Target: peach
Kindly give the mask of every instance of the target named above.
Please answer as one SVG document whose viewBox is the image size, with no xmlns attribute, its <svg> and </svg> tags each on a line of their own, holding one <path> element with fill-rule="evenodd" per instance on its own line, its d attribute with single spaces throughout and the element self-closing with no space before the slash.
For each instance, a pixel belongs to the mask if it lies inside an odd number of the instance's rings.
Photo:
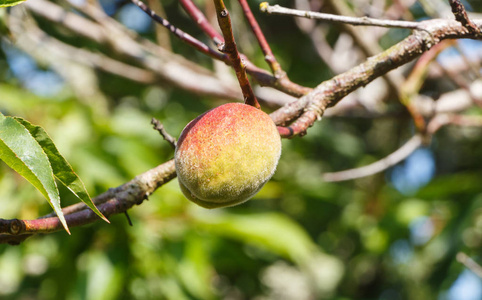
<svg viewBox="0 0 482 300">
<path fill-rule="evenodd" d="M 188 199 L 205 208 L 213 208 L 231 206 L 242 203 L 253 197 L 274 174 L 281 154 L 281 140 L 276 126 L 267 114 L 260 110 L 249 105 L 238 103 L 228 103 L 215 108 L 201 115 L 189 123 L 182 132 L 177 144 L 175 152 L 175 160 L 176 170 L 181 190 Z"/>
</svg>

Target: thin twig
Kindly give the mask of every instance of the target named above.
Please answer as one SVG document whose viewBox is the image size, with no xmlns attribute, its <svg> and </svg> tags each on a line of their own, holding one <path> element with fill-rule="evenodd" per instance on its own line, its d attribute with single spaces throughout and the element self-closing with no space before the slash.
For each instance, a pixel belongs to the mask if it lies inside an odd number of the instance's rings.
<svg viewBox="0 0 482 300">
<path fill-rule="evenodd" d="M 194 93 L 216 98 L 234 100 L 240 99 L 239 87 L 230 82 L 217 78 L 213 72 L 178 55 L 157 46 L 152 46 L 134 39 L 125 32 L 116 30 L 115 26 L 106 26 L 95 22 L 81 15 L 70 12 L 52 2 L 41 0 L 27 1 L 21 6 L 12 8 L 9 20 L 10 27 L 17 38 L 17 43 L 22 43 L 34 52 L 36 47 L 42 48 L 43 44 L 30 42 L 30 38 L 25 39 L 18 37 L 29 35 L 29 31 L 24 29 L 23 19 L 26 17 L 24 13 L 20 14 L 22 8 L 26 8 L 37 16 L 48 20 L 57 24 L 61 24 L 63 28 L 72 32 L 77 36 L 83 37 L 107 47 L 115 52 L 115 57 L 126 57 L 146 70 L 153 72 L 159 77 L 155 80 L 160 84 L 168 84 Z M 266 70 L 263 74 L 269 78 L 261 78 L 268 84 L 276 79 Z M 146 40 L 140 38 L 142 42 Z"/>
<path fill-rule="evenodd" d="M 360 17 L 362 18 L 354 17 L 340 16 L 331 14 L 308 11 L 292 9 L 277 5 L 271 6 L 266 2 L 260 3 L 260 10 L 268 14 L 286 15 L 321 20 L 334 23 L 338 23 L 349 24 L 357 26 L 373 26 L 397 28 L 414 29 L 420 29 L 419 25 L 420 23 L 416 22 L 392 20 L 383 20 L 366 17 Z"/>
<path fill-rule="evenodd" d="M 351 169 L 339 172 L 327 173 L 323 174 L 323 180 L 329 182 L 333 182 L 350 180 L 364 177 L 376 174 L 385 170 L 395 165 L 405 159 L 416 150 L 416 149 L 422 145 L 422 135 L 415 135 L 409 140 L 401 147 L 386 157 L 371 164 L 359 168 Z"/>
<path fill-rule="evenodd" d="M 246 67 L 246 72 L 250 75 L 262 86 L 269 86 L 294 97 L 300 97 L 308 93 L 313 89 L 299 85 L 293 82 L 288 78 L 287 74 L 281 71 L 282 72 L 275 73 L 274 77 L 265 70 L 258 67 L 251 62 L 244 54 L 240 53 L 240 56 Z M 194 3 L 190 0 L 179 0 L 185 10 L 202 30 L 210 37 L 217 46 L 220 46 L 224 42 L 224 38 L 213 28 L 204 15 Z M 228 59 L 223 62 L 229 64 L 232 63 Z"/>
<path fill-rule="evenodd" d="M 25 33 L 37 44 L 42 46 L 36 48 L 45 48 L 49 51 L 55 54 L 56 59 L 62 58 L 70 60 L 77 63 L 86 65 L 93 68 L 109 73 L 126 78 L 135 82 L 146 84 L 153 84 L 158 80 L 158 76 L 152 71 L 130 65 L 110 57 L 99 52 L 93 52 L 83 48 L 78 48 L 65 43 L 47 34 L 37 26 L 32 25 L 30 23 L 24 25 L 31 25 L 28 29 Z"/>
<path fill-rule="evenodd" d="M 480 29 L 472 22 L 468 16 L 464 6 L 461 2 L 460 0 L 449 0 L 449 1 L 451 8 L 456 20 L 458 21 L 472 33 L 478 35 L 482 35 L 482 33 Z"/>
<path fill-rule="evenodd" d="M 471 258 L 469 256 L 462 252 L 458 252 L 456 256 L 457 261 L 461 263 L 466 267 L 473 272 L 478 276 L 481 278 L 482 278 L 482 267 L 476 262 Z"/>
<path fill-rule="evenodd" d="M 177 144 L 176 139 L 169 134 L 164 127 L 162 123 L 158 120 L 154 118 L 152 118 L 151 123 L 152 124 L 154 129 L 158 131 L 164 139 L 165 140 L 175 149 Z"/>
<path fill-rule="evenodd" d="M 217 31 L 213 28 L 205 16 L 191 0 L 179 0 L 180 4 L 189 15 L 195 22 L 212 40 L 217 47 L 223 43 L 224 43 L 224 39 L 222 35 Z"/>
<path fill-rule="evenodd" d="M 370 57 L 376 55 L 384 50 L 379 43 L 379 37 L 376 32 L 380 32 L 381 31 L 376 29 L 389 29 L 378 27 L 380 28 L 352 26 L 349 24 L 342 23 L 340 27 L 344 31 L 352 38 L 355 44 L 365 55 L 366 57 Z M 350 6 L 347 1 L 326 0 L 324 3 L 329 6 L 332 7 L 336 14 L 338 15 L 350 17 L 358 17 Z M 386 82 L 390 90 L 398 93 L 399 87 L 404 80 L 403 69 L 398 69 L 388 73 L 383 76 L 384 81 Z"/>
<path fill-rule="evenodd" d="M 244 62 L 247 72 L 262 86 L 270 86 L 290 95 L 297 97 L 305 95 L 313 89 L 307 87 L 301 86 L 291 81 L 285 76 L 281 78 L 278 78 L 272 75 L 267 71 L 256 66 L 247 59 L 244 55 L 240 54 Z M 220 60 L 229 65 L 233 64 L 232 63 L 227 55 L 214 50 L 195 38 L 172 25 L 166 20 L 156 14 L 143 3 L 137 0 L 130 0 L 135 4 L 141 8 L 145 12 L 155 21 L 174 33 L 176 37 L 191 45 L 199 51 L 215 59 Z M 205 26 L 201 28 L 212 38 L 215 43 L 220 41 L 224 42 L 224 39 L 213 29 L 209 23 L 201 23 Z M 195 18 L 201 13 L 194 4 L 193 4 L 188 12 L 191 16 L 191 12 Z M 189 0 L 184 1 L 189 3 Z"/>
<path fill-rule="evenodd" d="M 399 93 L 400 102 L 405 105 L 412 117 L 417 130 L 422 133 L 426 131 L 426 123 L 423 115 L 418 110 L 413 100 L 419 93 L 424 83 L 428 73 L 429 67 L 435 60 L 439 54 L 447 48 L 455 44 L 453 40 L 446 40 L 434 46 L 431 50 L 426 52 L 419 58 L 414 67 L 400 88 Z"/>
<path fill-rule="evenodd" d="M 169 36 L 169 32 L 166 32 L 163 28 L 157 27 L 153 30 L 155 30 L 156 39 L 155 40 L 156 44 L 165 49 L 168 50 L 172 51 L 171 37 Z M 147 2 L 151 8 L 152 7 L 155 11 L 157 11 L 159 15 L 164 16 L 166 15 L 164 7 L 162 2 L 157 0 L 147 0 Z"/>
<path fill-rule="evenodd" d="M 424 138 L 420 133 L 414 136 L 401 147 L 388 156 L 369 165 L 358 168 L 337 172 L 323 174 L 323 179 L 328 182 L 334 182 L 343 181 L 365 177 L 381 172 L 391 167 L 405 159 L 419 147 L 423 144 Z M 446 125 L 451 125 L 467 127 L 482 127 L 482 117 L 478 116 L 472 116 L 452 114 L 441 114 L 434 117 L 427 127 L 427 132 L 428 136 L 432 135 L 442 127 Z"/>
<path fill-rule="evenodd" d="M 130 1 L 141 9 L 147 14 L 155 21 L 166 28 L 183 41 L 197 49 L 199 51 L 213 58 L 221 60 L 225 60 L 223 54 L 213 49 L 208 46 L 187 33 L 178 28 L 173 25 L 168 21 L 158 15 L 145 4 L 138 0 L 132 0 Z"/>
<path fill-rule="evenodd" d="M 431 120 L 427 127 L 427 131 L 431 134 L 437 131 L 442 127 L 447 125 L 451 125 L 465 127 L 482 127 L 482 116 L 472 115 L 446 114 L 438 114 Z"/>
<path fill-rule="evenodd" d="M 223 1 L 224 0 L 214 0 L 218 22 L 224 37 L 225 44 L 221 45 L 220 49 L 222 52 L 227 54 L 231 62 L 231 65 L 234 69 L 243 94 L 245 103 L 260 109 L 260 106 L 255 96 L 246 74 L 246 65 L 242 61 L 235 42 L 232 29 L 231 19 L 228 11 Z"/>
<path fill-rule="evenodd" d="M 246 0 L 238 0 L 243 10 L 244 14 L 250 25 L 252 30 L 256 37 L 258 41 L 260 47 L 264 55 L 266 61 L 269 65 L 273 73 L 277 77 L 287 76 L 282 70 L 280 65 L 276 59 L 263 33 L 260 28 L 258 23 L 253 14 Z"/>
<path fill-rule="evenodd" d="M 128 213 L 128 211 L 125 211 L 124 214 L 128 222 L 129 226 L 131 226 L 132 228 L 133 224 Z"/>
</svg>

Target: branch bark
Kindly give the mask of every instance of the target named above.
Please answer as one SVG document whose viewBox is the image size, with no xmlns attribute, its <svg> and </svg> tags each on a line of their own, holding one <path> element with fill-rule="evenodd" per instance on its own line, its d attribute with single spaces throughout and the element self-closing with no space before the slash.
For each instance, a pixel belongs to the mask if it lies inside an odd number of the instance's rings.
<svg viewBox="0 0 482 300">
<path fill-rule="evenodd" d="M 383 52 L 368 59 L 364 62 L 348 71 L 322 83 L 311 92 L 295 102 L 287 104 L 270 115 L 277 125 L 285 125 L 290 121 L 297 119 L 291 124 L 288 137 L 305 133 L 308 128 L 316 121 L 320 119 L 326 109 L 335 105 L 344 97 L 358 88 L 366 85 L 375 79 L 413 60 L 443 40 L 453 38 L 478 38 L 478 36 L 470 31 L 455 20 L 434 19 L 420 22 L 419 29 L 402 41 Z M 482 27 L 482 20 L 475 20 L 478 27 Z"/>
<path fill-rule="evenodd" d="M 246 70 L 246 65 L 242 61 L 233 35 L 231 18 L 223 0 L 214 0 L 218 22 L 224 37 L 225 42 L 219 46 L 220 51 L 227 54 L 234 70 L 243 94 L 245 103 L 260 109 L 260 106 L 255 96 L 250 83 L 247 77 Z"/>
<path fill-rule="evenodd" d="M 94 198 L 93 201 L 102 213 L 107 217 L 124 212 L 135 205 L 139 205 L 151 195 L 155 190 L 176 177 L 174 160 L 170 160 L 144 173 L 139 175 L 132 180 L 118 187 L 111 189 L 104 193 Z M 27 238 L 35 234 L 55 232 L 64 229 L 57 216 L 48 215 L 34 220 L 20 220 L 16 219 L 10 220 L 0 219 L 0 243 L 18 244 Z M 100 218 L 83 203 L 78 203 L 63 209 L 67 223 L 69 227 L 76 227 L 96 222 Z"/>
</svg>

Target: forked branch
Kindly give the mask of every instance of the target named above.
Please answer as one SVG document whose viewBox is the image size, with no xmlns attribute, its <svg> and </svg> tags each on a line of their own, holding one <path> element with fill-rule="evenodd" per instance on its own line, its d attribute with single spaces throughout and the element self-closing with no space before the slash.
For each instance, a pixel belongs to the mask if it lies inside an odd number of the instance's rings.
<svg viewBox="0 0 482 300">
<path fill-rule="evenodd" d="M 231 65 L 234 69 L 243 94 L 245 103 L 259 109 L 260 107 L 247 77 L 246 66 L 242 61 L 235 42 L 232 27 L 231 18 L 223 0 L 214 0 L 218 22 L 224 37 L 225 43 L 219 46 L 220 51 L 227 54 L 231 62 Z"/>
<path fill-rule="evenodd" d="M 460 0 L 449 0 L 450 5 L 452 9 L 452 13 L 454 14 L 456 20 L 462 24 L 465 27 L 472 33 L 479 36 L 479 37 L 482 36 L 481 30 L 479 29 L 475 23 L 470 20 L 464 6 L 461 2 Z"/>
<path fill-rule="evenodd" d="M 291 137 L 295 135 L 304 134 L 309 127 L 313 125 L 315 121 L 320 119 L 326 109 L 337 104 L 342 98 L 360 87 L 364 86 L 388 72 L 413 60 L 443 40 L 454 38 L 480 38 L 477 34 L 470 32 L 455 20 L 434 19 L 418 23 L 420 28 L 400 42 L 381 53 L 370 58 L 350 70 L 322 83 L 311 92 L 297 101 L 287 104 L 270 115 L 277 125 L 286 125 L 290 120 L 295 120 L 287 131 L 285 137 Z M 478 27 L 482 27 L 482 19 L 473 21 Z"/>
<path fill-rule="evenodd" d="M 264 35 L 247 2 L 247 0 L 238 0 L 243 10 L 243 12 L 250 26 L 258 41 L 260 47 L 263 52 L 266 61 L 269 65 L 274 75 L 279 78 L 287 75 L 282 70 L 280 65 L 276 59 Z"/>
</svg>

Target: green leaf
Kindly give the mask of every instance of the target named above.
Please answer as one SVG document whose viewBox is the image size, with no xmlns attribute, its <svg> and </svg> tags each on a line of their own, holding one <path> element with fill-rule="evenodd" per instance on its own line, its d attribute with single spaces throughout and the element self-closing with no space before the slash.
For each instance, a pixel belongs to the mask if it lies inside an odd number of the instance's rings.
<svg viewBox="0 0 482 300">
<path fill-rule="evenodd" d="M 15 117 L 16 120 L 26 128 L 42 148 L 49 160 L 55 177 L 63 184 L 76 196 L 97 214 L 101 218 L 106 222 L 110 223 L 107 219 L 97 208 L 92 201 L 82 181 L 73 170 L 70 165 L 60 153 L 51 139 L 44 129 L 39 126 L 33 125 L 27 121 L 19 117 Z"/>
<path fill-rule="evenodd" d="M 22 3 L 26 0 L 0 0 L 0 7 L 5 7 L 14 6 Z"/>
<path fill-rule="evenodd" d="M 208 252 L 209 248 L 208 244 L 204 238 L 196 234 L 186 235 L 184 239 L 185 244 L 184 248 L 184 252 L 179 262 L 177 262 L 176 269 L 186 289 L 193 295 L 195 299 L 215 299 L 214 295 L 214 291 L 211 284 L 212 280 L 212 275 L 214 272 Z"/>
<path fill-rule="evenodd" d="M 0 159 L 35 186 L 47 199 L 59 218 L 66 231 L 70 234 L 60 204 L 60 199 L 58 190 L 54 178 L 52 169 L 48 157 L 38 143 L 23 125 L 13 118 L 7 117 L 0 113 Z"/>
<path fill-rule="evenodd" d="M 199 226 L 204 229 L 225 236 L 238 239 L 250 244 L 260 246 L 272 252 L 285 257 L 297 263 L 303 263 L 309 261 L 317 250 L 316 246 L 305 230 L 292 220 L 281 214 L 275 213 L 267 213 L 263 214 L 249 214 L 245 215 L 223 214 L 211 214 L 204 216 L 198 216 Z"/>
</svg>

